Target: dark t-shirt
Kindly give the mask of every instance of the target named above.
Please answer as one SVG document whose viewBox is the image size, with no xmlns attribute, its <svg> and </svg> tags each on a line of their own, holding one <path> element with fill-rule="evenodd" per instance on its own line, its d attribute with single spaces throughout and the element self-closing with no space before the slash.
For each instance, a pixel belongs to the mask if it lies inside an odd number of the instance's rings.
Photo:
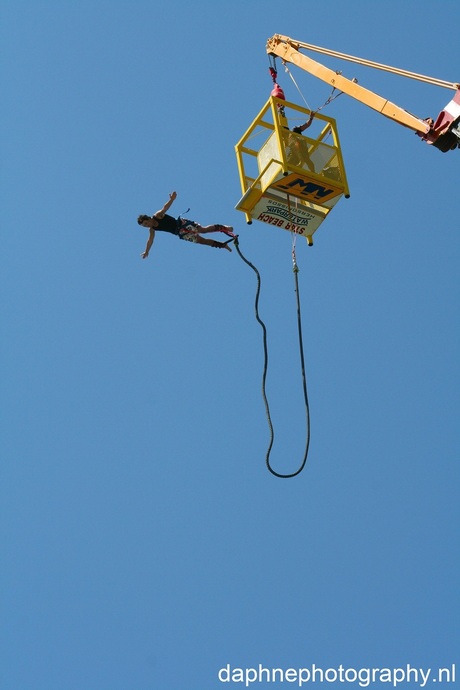
<svg viewBox="0 0 460 690">
<path fill-rule="evenodd" d="M 156 230 L 165 231 L 177 235 L 179 232 L 179 223 L 177 219 L 167 214 L 165 214 L 163 218 L 159 219 L 157 217 L 158 226 L 154 228 L 155 232 Z"/>
</svg>

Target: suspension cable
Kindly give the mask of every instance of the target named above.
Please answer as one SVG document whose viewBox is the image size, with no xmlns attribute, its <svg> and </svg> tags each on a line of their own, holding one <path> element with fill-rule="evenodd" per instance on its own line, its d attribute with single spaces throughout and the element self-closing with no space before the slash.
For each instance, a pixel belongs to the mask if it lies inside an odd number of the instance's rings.
<svg viewBox="0 0 460 690">
<path fill-rule="evenodd" d="M 336 89 L 334 86 L 330 95 L 323 104 L 314 110 L 311 109 L 303 94 L 298 85 L 294 77 L 288 67 L 284 61 L 285 70 L 289 75 L 300 95 L 307 107 L 311 112 L 310 118 L 313 119 L 314 115 L 320 111 L 338 97 L 343 94 L 342 90 L 335 94 Z"/>
<path fill-rule="evenodd" d="M 312 110 L 300 89 L 294 77 L 288 67 L 286 63 L 284 63 L 285 69 L 285 70 L 289 75 L 295 86 L 299 94 L 303 100 L 307 108 L 307 109 Z"/>
<path fill-rule="evenodd" d="M 293 245 L 293 259 L 297 308 L 297 316 L 299 345 L 301 364 L 302 380 L 305 404 L 307 433 L 306 445 L 304 455 L 301 464 L 295 472 L 288 474 L 283 474 L 274 470 L 270 462 L 270 455 L 274 441 L 274 432 L 269 405 L 266 393 L 266 382 L 268 367 L 267 329 L 259 314 L 259 309 L 258 309 L 261 285 L 261 278 L 258 270 L 242 253 L 239 246 L 239 239 L 236 235 L 234 242 L 237 251 L 242 260 L 255 272 L 257 279 L 257 287 L 255 301 L 255 313 L 256 319 L 261 326 L 263 331 L 264 364 L 262 380 L 262 392 L 270 434 L 269 445 L 266 454 L 266 465 L 269 471 L 275 476 L 279 478 L 292 478 L 300 474 L 304 468 L 307 460 L 310 441 L 310 415 L 306 381 L 301 322 L 300 300 L 298 282 L 298 274 L 299 270 L 295 258 L 295 245 Z"/>
</svg>

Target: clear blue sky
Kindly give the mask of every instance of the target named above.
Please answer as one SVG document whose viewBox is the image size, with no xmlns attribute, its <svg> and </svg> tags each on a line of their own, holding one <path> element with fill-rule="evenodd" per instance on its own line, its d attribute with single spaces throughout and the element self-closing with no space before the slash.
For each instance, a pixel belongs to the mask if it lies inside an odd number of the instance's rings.
<svg viewBox="0 0 460 690">
<path fill-rule="evenodd" d="M 307 468 L 296 480 L 277 480 L 264 467 L 269 434 L 261 393 L 262 332 L 254 317 L 255 276 L 236 254 L 193 245 L 160 233 L 146 262 L 140 258 L 147 236 L 135 221 L 139 213 L 154 213 L 176 189 L 175 210 L 204 223 L 225 222 L 238 228 L 241 248 L 262 274 L 261 315 L 267 325 L 270 358 L 267 388 L 275 431 L 272 462 L 281 472 L 294 469 L 304 453 L 305 429 L 298 353 L 290 234 L 259 223 L 249 226 L 235 207 L 241 194 L 233 148 L 268 97 L 272 86 L 264 44 L 275 33 L 448 80 L 460 82 L 460 63 L 456 35 L 460 14 L 457 2 L 384 2 L 280 3 L 269 0 L 172 2 L 128 1 L 31 2 L 4 0 L 1 5 L 2 240 L 1 615 L 1 687 L 5 690 L 212 690 L 245 686 L 217 679 L 222 667 L 384 667 L 459 668 L 459 323 L 458 318 L 460 241 L 458 207 L 460 151 L 444 154 L 422 143 L 415 135 L 342 95 L 325 112 L 337 120 L 351 191 L 316 234 L 314 247 L 297 246 L 312 436 Z M 436 117 L 453 92 L 326 58 L 326 63 L 421 117 Z M 330 95 L 327 85 L 294 68 L 298 88 L 314 108 Z M 302 101 L 282 65 L 278 77 L 289 99 Z M 253 683 L 252 687 L 295 687 L 291 684 Z"/>
</svg>

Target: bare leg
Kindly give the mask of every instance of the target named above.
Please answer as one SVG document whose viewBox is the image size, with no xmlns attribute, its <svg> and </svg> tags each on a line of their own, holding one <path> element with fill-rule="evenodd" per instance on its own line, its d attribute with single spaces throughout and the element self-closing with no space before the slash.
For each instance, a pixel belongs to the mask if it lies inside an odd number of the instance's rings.
<svg viewBox="0 0 460 690">
<path fill-rule="evenodd" d="M 204 238 L 199 235 L 198 234 L 196 243 L 198 244 L 210 246 L 216 248 L 222 248 L 227 250 L 231 252 L 232 251 L 231 247 L 228 246 L 228 244 L 216 241 L 216 240 Z"/>
<path fill-rule="evenodd" d="M 197 231 L 201 233 L 206 233 L 223 232 L 229 236 L 233 236 L 233 227 L 219 224 L 215 224 L 211 225 L 203 226 L 197 223 L 196 224 Z"/>
</svg>

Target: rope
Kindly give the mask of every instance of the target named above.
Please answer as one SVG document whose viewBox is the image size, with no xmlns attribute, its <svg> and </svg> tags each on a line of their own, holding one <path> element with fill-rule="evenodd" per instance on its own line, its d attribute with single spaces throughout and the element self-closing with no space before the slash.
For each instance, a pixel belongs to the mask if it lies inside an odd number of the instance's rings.
<svg viewBox="0 0 460 690">
<path fill-rule="evenodd" d="M 279 478 L 292 478 L 300 474 L 304 468 L 307 460 L 310 441 L 310 418 L 305 369 L 302 335 L 300 303 L 298 280 L 298 274 L 299 270 L 295 258 L 295 250 L 293 247 L 293 256 L 297 310 L 297 316 L 299 343 L 303 388 L 306 412 L 307 435 L 306 446 L 303 459 L 299 467 L 295 472 L 288 474 L 279 473 L 272 468 L 270 461 L 270 455 L 274 441 L 274 432 L 269 405 L 266 393 L 266 382 L 268 367 L 267 329 L 259 314 L 259 309 L 258 309 L 261 285 L 261 279 L 260 274 L 256 267 L 243 255 L 240 249 L 238 235 L 234 239 L 235 246 L 238 253 L 242 260 L 255 272 L 257 280 L 257 287 L 255 301 L 255 313 L 256 319 L 261 326 L 263 331 L 264 364 L 262 380 L 262 392 L 270 434 L 269 445 L 266 454 L 266 465 L 268 470 L 275 476 Z"/>
<path fill-rule="evenodd" d="M 310 106 L 309 105 L 301 91 L 294 77 L 290 71 L 287 65 L 285 63 L 285 70 L 289 75 L 294 84 L 297 89 L 307 108 L 307 109 L 311 110 Z"/>
<path fill-rule="evenodd" d="M 313 119 L 314 115 L 320 111 L 326 106 L 328 105 L 339 96 L 343 94 L 343 92 L 340 92 L 334 95 L 336 89 L 334 86 L 330 95 L 322 105 L 313 111 L 308 104 L 299 87 L 288 67 L 285 63 L 285 70 L 289 75 L 304 102 L 309 110 L 311 110 L 311 114 L 310 118 Z"/>
</svg>

